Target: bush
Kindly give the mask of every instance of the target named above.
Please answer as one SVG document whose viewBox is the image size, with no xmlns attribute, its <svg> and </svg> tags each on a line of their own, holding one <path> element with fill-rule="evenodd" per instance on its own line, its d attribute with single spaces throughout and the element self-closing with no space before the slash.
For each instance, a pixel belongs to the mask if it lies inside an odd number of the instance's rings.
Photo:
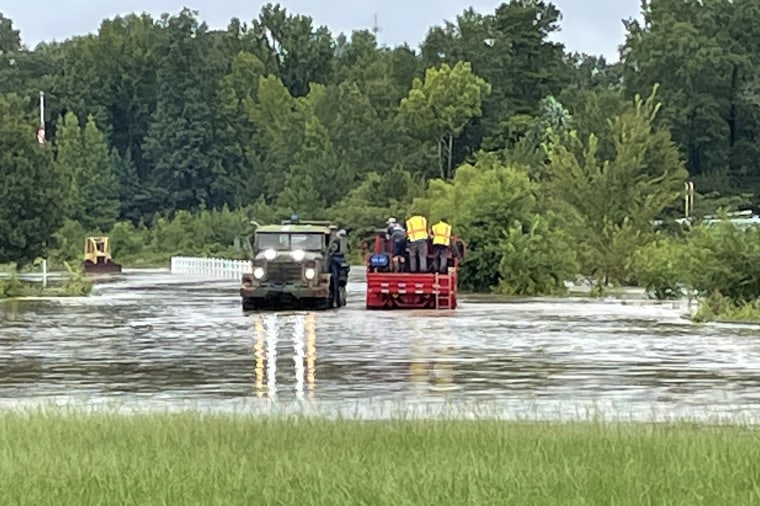
<svg viewBox="0 0 760 506">
<path fill-rule="evenodd" d="M 0 279 L 0 298 L 10 298 L 19 297 L 24 294 L 24 286 L 18 279 L 14 271 L 9 279 Z"/>
<path fill-rule="evenodd" d="M 710 226 L 700 225 L 692 230 L 688 236 L 684 275 L 686 283 L 702 294 L 711 294 L 716 292 L 738 304 L 755 301 L 760 295 L 760 230 L 755 228 L 739 229 L 730 222 L 726 221 Z"/>
<path fill-rule="evenodd" d="M 692 321 L 701 322 L 722 320 L 725 321 L 760 321 L 760 305 L 757 301 L 745 302 L 737 302 L 716 292 L 713 292 L 700 301 L 699 307 L 696 312 L 692 317 Z"/>
<path fill-rule="evenodd" d="M 114 259 L 140 255 L 148 242 L 148 231 L 142 224 L 137 228 L 130 222 L 125 222 L 117 222 L 110 232 L 110 238 L 112 254 Z"/>
<path fill-rule="evenodd" d="M 573 279 L 578 271 L 578 264 L 575 253 L 571 246 L 571 242 L 563 231 L 551 228 L 548 220 L 538 215 L 524 226 L 518 221 L 504 233 L 505 238 L 502 242 L 502 256 L 499 265 L 500 280 L 498 292 L 510 295 L 524 295 L 531 296 L 545 294 L 558 294 L 567 292 L 565 281 Z"/>
<path fill-rule="evenodd" d="M 639 284 L 645 288 L 649 296 L 659 300 L 676 299 L 684 296 L 684 281 L 687 277 L 685 271 L 687 259 L 687 249 L 683 241 L 658 235 L 655 240 L 638 249 L 633 253 L 631 261 L 631 269 Z"/>
</svg>

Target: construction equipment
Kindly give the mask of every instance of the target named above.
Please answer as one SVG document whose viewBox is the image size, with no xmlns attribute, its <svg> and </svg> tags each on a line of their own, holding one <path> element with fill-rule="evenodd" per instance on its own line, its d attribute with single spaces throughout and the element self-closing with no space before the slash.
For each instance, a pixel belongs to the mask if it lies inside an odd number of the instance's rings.
<svg viewBox="0 0 760 506">
<path fill-rule="evenodd" d="M 85 238 L 83 269 L 86 274 L 113 273 L 118 273 L 122 272 L 122 265 L 117 263 L 112 260 L 109 247 L 109 238 L 105 236 L 93 236 Z"/>
<path fill-rule="evenodd" d="M 452 246 L 448 250 L 446 272 L 437 272 L 433 261 L 432 241 L 428 239 L 428 272 L 409 272 L 405 270 L 394 272 L 391 267 L 391 241 L 386 239 L 385 230 L 377 230 L 374 239 L 374 247 L 371 253 L 367 252 L 365 256 L 367 285 L 366 298 L 366 309 L 455 309 L 457 305 L 457 276 L 459 263 L 465 253 L 465 243 L 454 236 L 450 237 Z M 402 266 L 409 266 L 408 254 Z"/>
<path fill-rule="evenodd" d="M 243 310 L 299 308 L 324 309 L 346 305 L 346 286 L 350 267 L 344 258 L 339 271 L 339 277 L 334 283 L 330 271 L 330 256 L 329 247 L 333 233 L 338 227 L 327 221 L 301 221 L 295 216 L 279 225 L 266 225 L 257 228 L 250 240 L 252 251 L 252 273 L 243 275 L 240 290 Z M 342 250 L 346 251 L 344 237 Z"/>
</svg>

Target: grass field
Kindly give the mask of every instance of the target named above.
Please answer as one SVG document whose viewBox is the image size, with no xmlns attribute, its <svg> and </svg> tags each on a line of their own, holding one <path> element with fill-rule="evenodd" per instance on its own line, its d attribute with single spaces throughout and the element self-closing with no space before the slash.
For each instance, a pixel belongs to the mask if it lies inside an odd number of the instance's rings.
<svg viewBox="0 0 760 506">
<path fill-rule="evenodd" d="M 323 419 L 268 419 L 182 414 L 135 415 L 35 413 L 0 413 L 0 476 L 3 504 L 56 505 L 117 504 L 121 505 L 180 504 L 406 505 L 525 504 L 531 505 L 760 504 L 760 445 L 754 429 L 735 427 L 700 427 L 688 425 L 604 425 L 596 423 L 551 424 L 545 423 L 478 421 L 330 421 Z"/>
</svg>

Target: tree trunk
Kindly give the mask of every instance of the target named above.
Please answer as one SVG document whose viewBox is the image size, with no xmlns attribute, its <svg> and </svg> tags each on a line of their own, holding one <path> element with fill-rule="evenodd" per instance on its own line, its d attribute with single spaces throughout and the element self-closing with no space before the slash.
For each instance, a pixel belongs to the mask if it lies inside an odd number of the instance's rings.
<svg viewBox="0 0 760 506">
<path fill-rule="evenodd" d="M 739 91 L 738 89 L 738 66 L 734 65 L 731 76 L 731 94 L 732 94 L 730 103 L 728 119 L 729 135 L 729 147 L 733 148 L 735 146 L 737 134 L 737 114 L 736 99 Z"/>
<path fill-rule="evenodd" d="M 441 175 L 441 179 L 445 179 L 443 160 L 443 147 L 444 141 L 443 139 L 439 139 L 438 144 L 438 155 L 439 167 L 439 171 Z"/>
<path fill-rule="evenodd" d="M 448 140 L 448 165 L 447 176 L 449 179 L 452 175 L 452 157 L 453 139 L 453 135 L 449 133 Z"/>
</svg>

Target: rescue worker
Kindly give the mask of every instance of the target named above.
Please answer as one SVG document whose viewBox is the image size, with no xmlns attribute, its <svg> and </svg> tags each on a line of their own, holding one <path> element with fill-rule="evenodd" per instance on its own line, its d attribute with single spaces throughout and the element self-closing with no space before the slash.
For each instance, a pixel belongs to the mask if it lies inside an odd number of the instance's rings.
<svg viewBox="0 0 760 506">
<path fill-rule="evenodd" d="M 386 233 L 386 239 L 391 241 L 392 272 L 398 272 L 402 271 L 402 265 L 404 262 L 404 255 L 406 248 L 406 232 L 400 225 L 395 218 L 391 217 L 387 222 L 388 226 Z"/>
<path fill-rule="evenodd" d="M 406 227 L 410 260 L 410 272 L 427 272 L 427 263 L 428 229 L 426 217 L 419 215 L 412 215 L 406 222 Z"/>
<path fill-rule="evenodd" d="M 346 248 L 345 242 L 343 239 L 346 233 L 345 230 L 338 231 L 336 226 L 330 226 L 330 243 L 328 248 L 329 262 L 329 269 L 331 276 L 332 300 L 331 302 L 333 307 L 340 307 L 340 276 L 343 262 L 345 258 Z"/>
<path fill-rule="evenodd" d="M 433 260 L 435 268 L 439 273 L 448 273 L 448 253 L 450 249 L 451 241 L 451 226 L 445 217 L 441 217 L 440 221 L 432 227 Z"/>
</svg>

